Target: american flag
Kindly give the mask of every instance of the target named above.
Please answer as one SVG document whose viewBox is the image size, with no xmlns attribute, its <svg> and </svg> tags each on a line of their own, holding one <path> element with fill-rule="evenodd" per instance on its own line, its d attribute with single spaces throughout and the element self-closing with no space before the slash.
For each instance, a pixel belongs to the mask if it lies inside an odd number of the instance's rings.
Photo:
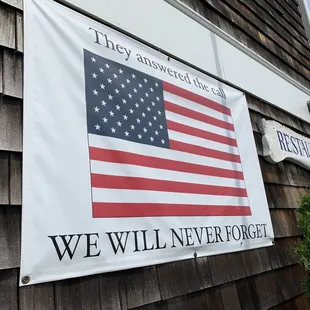
<svg viewBox="0 0 310 310">
<path fill-rule="evenodd" d="M 114 217 L 196 216 L 232 216 L 251 215 L 233 123 L 229 108 L 199 95 L 129 67 L 84 50 L 87 116 L 91 181 L 93 218 Z"/>
</svg>

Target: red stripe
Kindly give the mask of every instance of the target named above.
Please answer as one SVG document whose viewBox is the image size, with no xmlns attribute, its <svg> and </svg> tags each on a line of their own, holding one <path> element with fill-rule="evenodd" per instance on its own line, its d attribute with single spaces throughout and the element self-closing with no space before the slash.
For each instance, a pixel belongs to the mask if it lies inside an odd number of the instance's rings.
<svg viewBox="0 0 310 310">
<path fill-rule="evenodd" d="M 237 142 L 235 139 L 224 136 L 206 131 L 192 127 L 185 125 L 169 120 L 167 120 L 168 129 L 193 136 L 213 141 L 224 144 L 230 145 L 236 147 L 237 147 Z"/>
<path fill-rule="evenodd" d="M 126 152 L 112 150 L 108 150 L 92 147 L 90 147 L 90 159 L 95 160 L 108 162 L 128 164 L 141 166 L 153 168 L 197 174 L 202 175 L 207 175 L 228 178 L 243 180 L 244 179 L 242 171 L 237 171 L 226 169 L 212 167 L 172 160 L 142 155 Z"/>
<path fill-rule="evenodd" d="M 136 177 L 116 176 L 110 175 L 92 174 L 91 179 L 92 187 L 99 188 L 120 189 L 135 190 L 158 191 L 166 192 L 185 193 L 198 194 L 209 195 L 226 196 L 243 197 L 247 197 L 246 189 L 242 188 L 229 187 L 209 185 L 180 182 L 172 181 L 151 179 L 145 178 Z"/>
<path fill-rule="evenodd" d="M 163 82 L 163 87 L 165 91 L 172 93 L 176 95 L 197 103 L 204 106 L 220 112 L 227 115 L 231 116 L 231 114 L 230 109 L 220 104 L 210 100 L 205 97 L 195 94 L 189 91 L 171 84 L 166 82 Z"/>
<path fill-rule="evenodd" d="M 178 151 L 180 151 L 197 155 L 208 157 L 222 160 L 234 162 L 241 163 L 241 160 L 239 155 L 224 152 L 202 147 L 177 141 L 171 140 L 170 138 L 170 149 Z"/>
<path fill-rule="evenodd" d="M 227 130 L 234 131 L 234 125 L 231 123 L 226 122 L 210 116 L 191 110 L 167 101 L 165 101 L 165 109 L 171 112 L 179 114 L 189 118 L 195 119 L 196 120 L 202 122 L 222 128 Z"/>
<path fill-rule="evenodd" d="M 251 216 L 251 210 L 249 206 L 229 206 L 197 205 L 168 204 L 136 203 L 103 203 L 93 202 L 93 217 L 97 218 L 110 217 L 146 217 L 169 216 Z"/>
</svg>

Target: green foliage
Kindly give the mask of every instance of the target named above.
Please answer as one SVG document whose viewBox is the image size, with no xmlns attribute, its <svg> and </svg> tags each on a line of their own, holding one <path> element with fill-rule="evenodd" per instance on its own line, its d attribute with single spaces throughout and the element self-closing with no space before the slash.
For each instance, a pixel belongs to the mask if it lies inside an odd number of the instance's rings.
<svg viewBox="0 0 310 310">
<path fill-rule="evenodd" d="M 300 256 L 300 261 L 304 266 L 306 270 L 307 274 L 303 281 L 302 285 L 305 291 L 306 296 L 310 299 L 310 240 L 310 195 L 306 195 L 302 197 L 299 203 L 299 207 L 297 210 L 297 219 L 299 228 L 302 235 L 303 239 L 299 244 L 296 249 L 297 254 Z"/>
</svg>

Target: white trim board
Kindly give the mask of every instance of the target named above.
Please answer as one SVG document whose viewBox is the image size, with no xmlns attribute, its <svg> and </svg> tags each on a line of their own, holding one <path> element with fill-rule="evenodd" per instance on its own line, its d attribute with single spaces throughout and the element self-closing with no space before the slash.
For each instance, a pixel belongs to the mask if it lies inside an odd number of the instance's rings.
<svg viewBox="0 0 310 310">
<path fill-rule="evenodd" d="M 310 90 L 305 87 L 252 51 L 178 0 L 155 0 L 151 1 L 139 0 L 107 0 L 103 1 L 97 0 L 66 0 L 65 2 L 76 9 L 123 30 L 140 39 L 200 69 L 205 72 L 266 101 L 310 123 L 310 114 L 307 107 L 307 103 L 310 99 Z"/>
</svg>

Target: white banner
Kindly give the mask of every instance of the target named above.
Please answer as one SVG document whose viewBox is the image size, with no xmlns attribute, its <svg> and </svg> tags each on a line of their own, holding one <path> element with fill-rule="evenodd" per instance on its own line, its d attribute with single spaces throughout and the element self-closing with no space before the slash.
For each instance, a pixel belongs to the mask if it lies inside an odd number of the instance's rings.
<svg viewBox="0 0 310 310">
<path fill-rule="evenodd" d="M 77 13 L 51 0 L 25 0 L 24 156 L 23 167 L 23 196 L 21 285 L 31 284 L 217 254 L 244 250 L 272 245 L 274 237 L 246 101 L 244 94 L 166 56 L 121 33 Z"/>
</svg>

